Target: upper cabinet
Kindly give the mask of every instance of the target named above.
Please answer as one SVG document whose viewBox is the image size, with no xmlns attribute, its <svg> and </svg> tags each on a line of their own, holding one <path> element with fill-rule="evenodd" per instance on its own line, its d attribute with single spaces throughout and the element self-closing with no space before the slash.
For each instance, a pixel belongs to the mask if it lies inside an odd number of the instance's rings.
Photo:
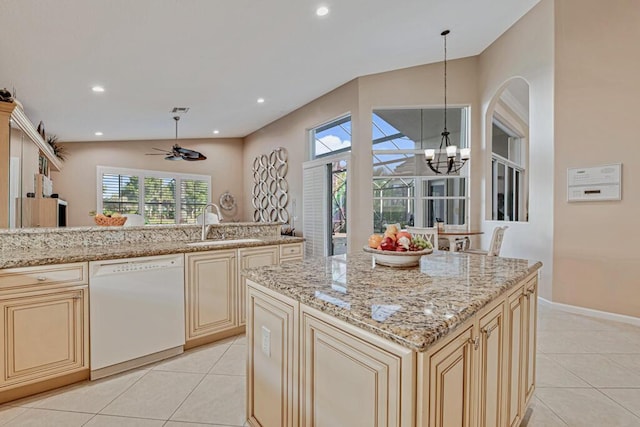
<svg viewBox="0 0 640 427">
<path fill-rule="evenodd" d="M 56 156 L 51 147 L 42 137 L 27 117 L 21 107 L 15 103 L 0 102 L 0 199 L 6 201 L 7 208 L 0 209 L 0 228 L 11 228 L 23 226 L 23 202 L 29 192 L 37 196 L 42 185 L 36 185 L 36 177 L 47 180 L 50 171 L 60 171 L 62 166 L 61 160 Z"/>
</svg>

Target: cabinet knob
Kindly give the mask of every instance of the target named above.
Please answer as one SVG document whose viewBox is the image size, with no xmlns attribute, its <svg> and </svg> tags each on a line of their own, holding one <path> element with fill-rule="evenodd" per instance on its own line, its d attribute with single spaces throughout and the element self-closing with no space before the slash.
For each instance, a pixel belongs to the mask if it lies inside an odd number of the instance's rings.
<svg viewBox="0 0 640 427">
<path fill-rule="evenodd" d="M 498 323 L 495 323 L 492 327 L 483 329 L 483 333 L 485 333 L 487 337 L 488 338 L 489 338 L 491 334 L 499 325 Z"/>
<path fill-rule="evenodd" d="M 47 280 L 48 279 L 44 276 L 38 276 L 37 279 L 38 281 L 42 282 Z"/>
</svg>

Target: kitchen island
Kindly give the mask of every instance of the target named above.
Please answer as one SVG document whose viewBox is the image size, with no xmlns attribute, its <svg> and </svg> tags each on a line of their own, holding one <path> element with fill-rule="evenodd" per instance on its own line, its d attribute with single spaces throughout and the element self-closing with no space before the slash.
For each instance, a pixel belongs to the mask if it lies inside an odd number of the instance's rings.
<svg viewBox="0 0 640 427">
<path fill-rule="evenodd" d="M 244 270 L 248 288 L 247 336 L 248 340 L 247 407 L 249 423 L 255 426 L 476 426 L 517 426 L 522 420 L 535 386 L 535 367 L 537 272 L 542 264 L 538 262 L 458 253 L 436 252 L 421 258 L 419 267 L 400 269 L 378 266 L 372 263 L 372 255 L 356 254 L 311 259 L 302 263 Z"/>
</svg>

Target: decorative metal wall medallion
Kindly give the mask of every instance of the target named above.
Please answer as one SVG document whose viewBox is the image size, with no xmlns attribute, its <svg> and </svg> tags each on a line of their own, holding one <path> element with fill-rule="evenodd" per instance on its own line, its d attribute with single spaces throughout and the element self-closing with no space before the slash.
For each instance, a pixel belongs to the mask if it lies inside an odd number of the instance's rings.
<svg viewBox="0 0 640 427">
<path fill-rule="evenodd" d="M 252 164 L 252 169 L 254 181 L 252 188 L 252 204 L 254 208 L 254 212 L 253 217 L 255 221 L 266 222 L 280 222 L 287 223 L 289 219 L 289 215 L 286 209 L 288 202 L 288 184 L 286 180 L 286 175 L 288 171 L 288 154 L 285 148 L 280 147 L 271 151 L 268 155 L 264 154 L 255 158 Z"/>
</svg>

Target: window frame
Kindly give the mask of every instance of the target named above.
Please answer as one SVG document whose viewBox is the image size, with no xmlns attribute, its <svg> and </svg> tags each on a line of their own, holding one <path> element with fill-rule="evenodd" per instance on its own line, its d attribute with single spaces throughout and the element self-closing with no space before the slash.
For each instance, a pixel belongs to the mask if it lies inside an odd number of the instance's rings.
<svg viewBox="0 0 640 427">
<path fill-rule="evenodd" d="M 103 175 L 107 174 L 137 176 L 139 184 L 138 191 L 138 213 L 145 218 L 145 224 L 147 220 L 145 213 L 145 178 L 175 179 L 176 183 L 175 204 L 175 222 L 170 224 L 177 225 L 190 223 L 182 222 L 181 207 L 182 180 L 192 180 L 205 181 L 207 186 L 207 203 L 211 202 L 211 175 L 192 174 L 175 172 L 115 167 L 97 165 L 96 170 L 96 212 L 100 213 L 103 212 Z M 147 224 L 150 225 L 167 225 L 165 224 Z"/>
<path fill-rule="evenodd" d="M 352 127 L 349 133 L 350 139 L 351 137 L 349 146 L 338 150 L 329 151 L 321 154 L 316 154 L 316 140 L 317 142 L 316 134 L 332 128 L 340 126 L 348 122 L 352 123 L 352 116 L 350 112 L 344 115 L 315 127 L 308 129 L 309 141 L 309 155 L 308 157 L 310 161 L 351 152 L 353 143 L 352 136 Z"/>
<path fill-rule="evenodd" d="M 470 215 L 469 177 L 465 175 L 455 175 L 443 176 L 439 175 L 419 176 L 388 176 L 373 176 L 372 187 L 372 200 L 375 207 L 375 201 L 383 202 L 386 200 L 405 200 L 409 205 L 413 202 L 413 226 L 420 227 L 428 227 L 428 216 L 425 224 L 422 219 L 425 218 L 423 203 L 432 200 L 442 201 L 445 202 L 445 211 L 447 207 L 446 202 L 450 200 L 463 200 L 465 205 L 464 222 L 461 224 L 448 224 L 454 227 L 468 227 Z M 399 197 L 391 197 L 387 196 L 377 197 L 373 185 L 373 181 L 384 179 L 398 179 L 402 180 L 413 181 L 413 196 Z M 423 191 L 425 183 L 430 181 L 445 180 L 460 180 L 465 179 L 465 196 L 430 196 Z M 376 223 L 372 224 L 374 231 L 380 232 L 374 228 Z M 445 222 L 447 216 L 445 212 Z M 375 211 L 374 213 L 374 222 L 375 220 Z M 435 221 L 434 217 L 431 221 Z"/>
<path fill-rule="evenodd" d="M 468 227 L 470 219 L 470 179 L 469 166 L 465 166 L 458 174 L 446 175 L 440 175 L 430 174 L 425 167 L 424 171 L 428 174 L 417 174 L 421 172 L 417 166 L 414 174 L 402 175 L 389 174 L 372 176 L 372 210 L 377 202 L 382 203 L 386 200 L 406 200 L 409 206 L 413 202 L 413 213 L 414 227 L 428 227 L 428 217 L 425 218 L 423 204 L 431 200 L 437 200 L 445 202 L 445 212 L 447 208 L 447 200 L 464 200 L 464 215 L 462 224 L 450 224 L 451 226 L 463 228 Z M 374 183 L 376 179 L 396 179 L 413 181 L 413 196 L 408 195 L 402 198 L 394 197 L 376 197 Z M 464 179 L 465 184 L 464 188 L 465 196 L 441 196 L 437 197 L 425 195 L 423 189 L 426 181 L 443 180 L 455 180 Z M 424 153 L 424 148 L 412 149 L 375 149 L 376 143 L 385 140 L 393 140 L 405 134 L 399 133 L 371 140 L 372 154 L 372 169 L 383 164 L 376 165 L 376 155 L 403 155 L 412 154 L 416 159 L 423 159 Z M 459 148 L 470 148 L 471 144 L 470 136 L 471 126 L 470 120 L 471 116 L 471 106 L 462 104 L 450 106 L 460 110 L 460 139 Z M 378 110 L 438 110 L 444 112 L 442 106 L 417 106 L 415 107 L 387 108 L 374 108 L 371 112 L 371 125 L 375 127 L 374 116 Z M 372 227 L 376 227 L 375 220 L 376 215 L 374 211 L 374 223 Z M 425 127 L 423 122 L 420 127 Z M 424 218 L 427 224 L 423 224 Z M 445 221 L 447 216 L 445 213 Z"/>
<path fill-rule="evenodd" d="M 493 151 L 493 131 L 491 132 L 490 163 L 490 169 L 491 173 L 490 180 L 491 185 L 490 192 L 489 214 L 492 221 L 511 222 L 528 222 L 528 209 L 526 200 L 528 199 L 528 177 L 527 173 L 528 157 L 528 147 L 527 128 L 525 124 L 520 122 L 507 105 L 498 103 L 491 119 L 491 129 L 495 125 L 508 135 L 508 157 L 515 157 L 511 160 Z M 501 164 L 504 168 L 505 185 L 504 192 L 505 196 L 502 202 L 502 208 L 503 218 L 499 218 L 499 212 L 500 204 L 498 200 L 498 169 Z M 513 217 L 506 218 L 508 201 L 506 196 L 511 189 L 509 185 L 509 170 L 513 175 L 513 181 L 518 175 L 518 189 L 512 192 L 512 198 L 510 202 L 513 207 Z"/>
</svg>

